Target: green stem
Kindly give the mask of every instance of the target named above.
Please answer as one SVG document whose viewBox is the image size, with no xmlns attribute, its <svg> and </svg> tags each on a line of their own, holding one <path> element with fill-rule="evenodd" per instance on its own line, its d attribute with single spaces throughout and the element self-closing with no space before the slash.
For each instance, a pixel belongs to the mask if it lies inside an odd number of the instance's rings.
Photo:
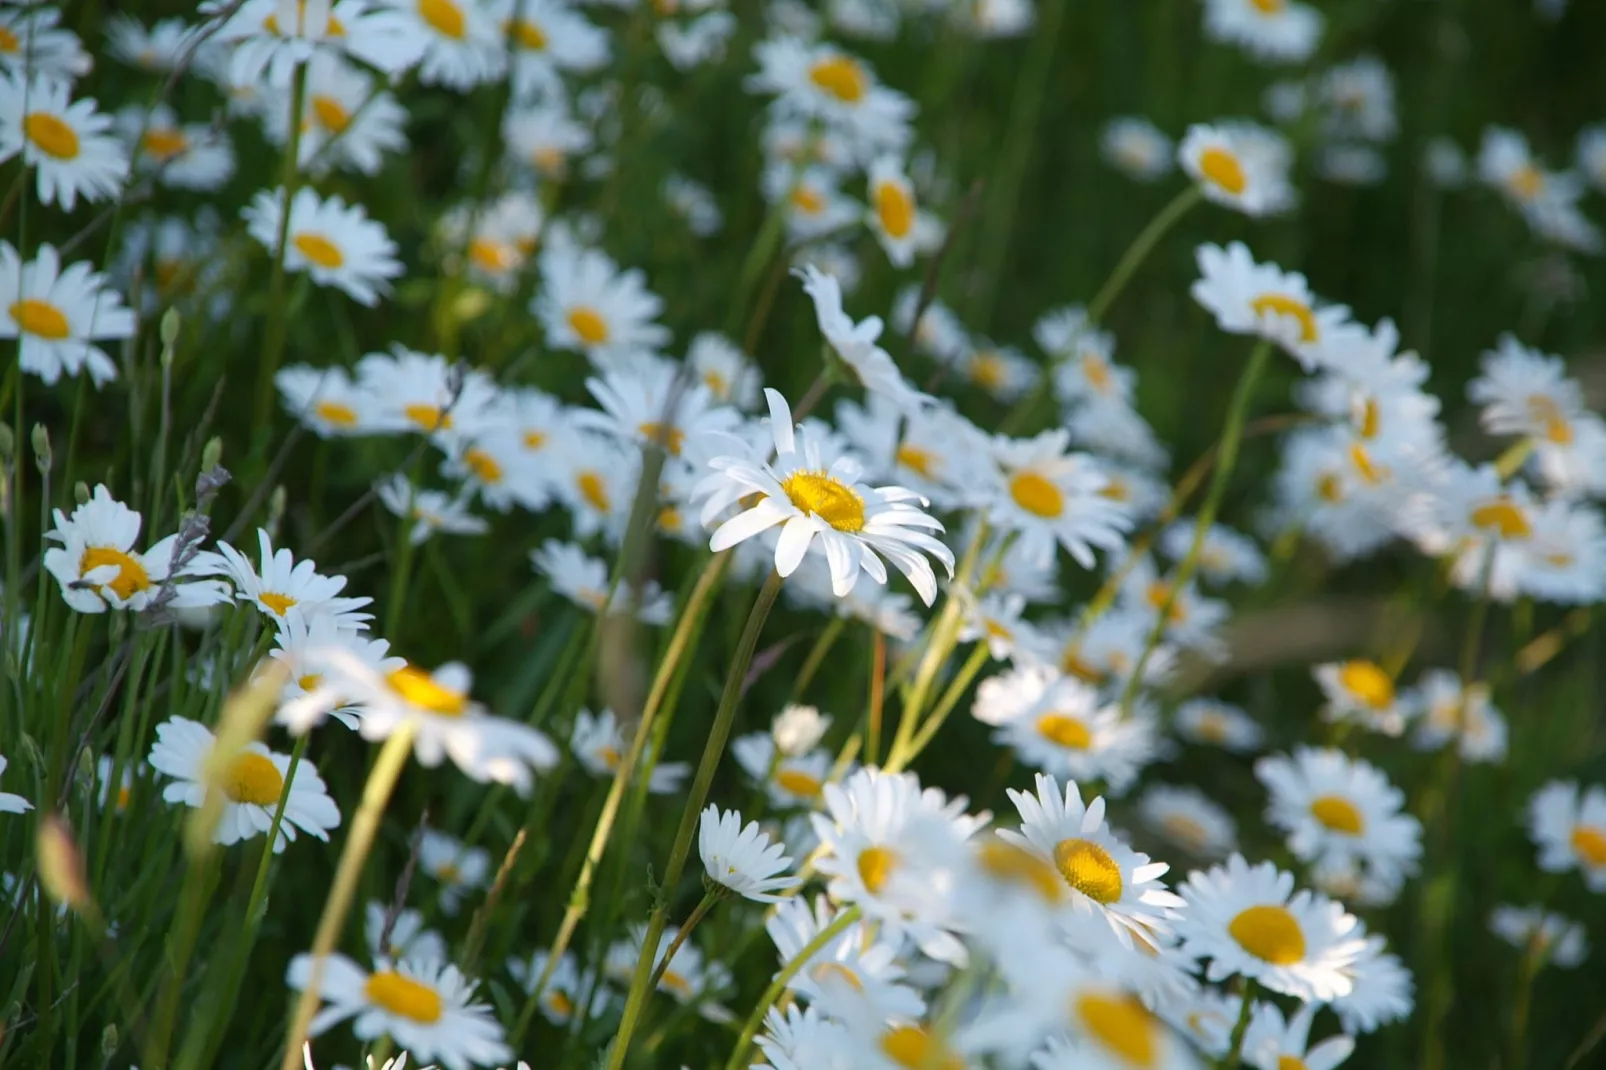
<svg viewBox="0 0 1606 1070">
<path fill-rule="evenodd" d="M 715 771 L 723 755 L 745 679 L 755 651 L 760 633 L 782 586 L 781 576 L 772 571 L 755 601 L 732 662 L 705 749 L 694 778 L 643 943 L 643 952 L 637 963 L 622 1016 L 607 1062 L 607 1070 L 621 1070 L 649 990 L 647 985 L 659 939 L 665 929 L 670 900 L 682 874 Z M 281 1070 L 295 1070 L 288 1065 Z"/>
<path fill-rule="evenodd" d="M 977 644 L 958 673 L 948 687 L 930 715 L 920 727 L 910 744 L 907 755 L 889 757 L 888 771 L 897 771 L 907 766 L 924 750 L 990 657 L 990 652 L 986 639 L 981 639 Z"/>
<path fill-rule="evenodd" d="M 740 1070 L 745 1064 L 747 1053 L 770 1007 L 774 1005 L 792 979 L 807 965 L 813 957 L 861 918 L 861 907 L 853 906 L 842 912 L 832 923 L 821 930 L 783 967 L 763 993 L 749 1016 L 725 1066 L 725 1070 Z"/>
<path fill-rule="evenodd" d="M 1509 1064 L 1510 1070 L 1525 1070 L 1527 1062 L 1527 1033 L 1532 992 L 1535 979 L 1542 964 L 1543 953 L 1536 938 L 1521 956 L 1511 1018 L 1510 1057 Z"/>
<path fill-rule="evenodd" d="M 714 906 L 725 897 L 721 892 L 711 889 L 706 892 L 684 924 L 679 927 L 675 936 L 653 971 L 647 986 L 648 990 L 655 990 L 673 959 L 692 932 Z M 652 953 L 650 947 L 643 952 Z"/>
<path fill-rule="evenodd" d="M 1230 1070 L 1239 1065 L 1242 1052 L 1243 1041 L 1251 1018 L 1258 985 L 1253 979 L 1247 979 L 1241 997 L 1242 1001 L 1239 1015 L 1231 1035 L 1228 1048 L 1220 1061 L 1216 1064 L 1217 1070 Z"/>
<path fill-rule="evenodd" d="M 300 176 L 299 155 L 306 84 L 306 65 L 298 63 L 293 76 L 289 118 L 289 136 L 282 167 L 283 195 L 281 217 L 270 277 L 267 316 L 257 389 L 257 408 L 254 429 L 266 439 L 266 426 L 271 417 L 275 401 L 274 377 L 283 355 L 287 334 L 285 259 L 290 227 L 291 207 Z"/>
<path fill-rule="evenodd" d="M 847 618 L 836 616 L 826 625 L 807 655 L 803 664 L 793 682 L 789 704 L 797 702 L 801 697 L 823 663 L 830 650 L 845 628 Z"/>
</svg>

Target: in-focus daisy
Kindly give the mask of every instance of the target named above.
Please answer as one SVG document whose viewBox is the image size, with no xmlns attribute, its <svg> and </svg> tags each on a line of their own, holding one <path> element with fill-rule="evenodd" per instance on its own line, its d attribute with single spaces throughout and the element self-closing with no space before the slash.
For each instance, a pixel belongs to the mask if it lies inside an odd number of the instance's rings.
<svg viewBox="0 0 1606 1070">
<path fill-rule="evenodd" d="M 577 713 L 570 743 L 571 750 L 584 768 L 593 776 L 613 778 L 631 747 L 632 740 L 611 709 L 605 709 L 594 716 L 589 710 L 581 709 Z M 654 794 L 674 794 L 680 791 L 691 768 L 686 763 L 660 761 L 653 764 L 647 790 Z M 642 757 L 643 764 L 649 760 L 650 751 L 644 748 Z"/>
<path fill-rule="evenodd" d="M 1522 952 L 1536 956 L 1546 964 L 1571 969 L 1583 963 L 1590 954 L 1586 928 L 1578 922 L 1559 914 L 1549 912 L 1538 906 L 1523 908 L 1503 904 L 1493 911 L 1489 919 L 1489 929 L 1498 937 Z"/>
<path fill-rule="evenodd" d="M 373 600 L 369 597 L 340 597 L 347 581 L 345 576 L 326 576 L 319 573 L 315 562 L 305 557 L 298 563 L 289 548 L 274 549 L 267 531 L 258 529 L 260 568 L 254 566 L 242 553 L 226 543 L 219 542 L 217 553 L 204 552 L 198 556 L 193 567 L 198 574 L 225 577 L 233 586 L 237 600 L 253 604 L 278 627 L 289 617 L 330 617 L 339 627 L 354 631 L 366 631 L 371 614 L 357 612 Z"/>
<path fill-rule="evenodd" d="M 1275 264 L 1257 264 L 1246 246 L 1237 241 L 1223 248 L 1207 243 L 1199 246 L 1196 254 L 1201 276 L 1190 288 L 1195 300 L 1214 315 L 1220 328 L 1230 333 L 1255 335 L 1276 342 L 1308 371 L 1315 369 L 1321 359 L 1323 341 L 1335 330 L 1350 321 L 1349 310 L 1342 306 L 1319 304 L 1301 274 L 1281 271 Z"/>
<path fill-rule="evenodd" d="M 1182 737 L 1196 743 L 1223 748 L 1236 753 L 1248 753 L 1260 749 L 1264 738 L 1264 732 L 1260 725 L 1241 708 L 1213 698 L 1199 698 L 1186 701 L 1177 709 L 1174 719 L 1175 728 Z"/>
<path fill-rule="evenodd" d="M 871 928 L 862 923 L 851 927 L 819 948 L 789 982 L 788 987 L 813 1003 L 842 1010 L 868 1006 L 884 1018 L 912 1018 L 924 1013 L 925 1001 L 905 981 L 905 971 L 897 960 L 897 948 L 873 936 Z M 814 939 L 838 918 L 843 908 L 834 907 L 825 896 L 817 896 L 811 901 L 800 896 L 783 899 L 765 926 L 783 966 L 793 962 Z"/>
<path fill-rule="evenodd" d="M 0 792 L 0 813 L 24 813 L 33 808 L 31 803 L 21 796 L 15 794 Z M 4 773 L 7 766 L 7 761 L 4 756 L 0 756 L 0 774 Z"/>
<path fill-rule="evenodd" d="M 396 256 L 397 248 L 380 222 L 370 219 L 360 205 L 348 205 L 337 195 L 322 200 L 314 190 L 304 186 L 292 197 L 283 259 L 287 271 L 307 272 L 318 285 L 335 286 L 363 305 L 374 306 L 389 289 L 389 281 L 403 274 L 403 266 Z M 258 192 L 243 213 L 250 233 L 272 254 L 277 250 L 284 202 L 282 188 Z"/>
<path fill-rule="evenodd" d="M 1234 851 L 1237 844 L 1236 825 L 1229 813 L 1198 789 L 1157 784 L 1146 789 L 1140 801 L 1140 813 L 1145 824 L 1169 841 L 1195 856 L 1203 858 L 1222 858 Z"/>
<path fill-rule="evenodd" d="M 1307 862 L 1325 859 L 1355 860 L 1385 874 L 1414 872 L 1421 853 L 1422 824 L 1405 809 L 1405 796 L 1383 773 L 1364 760 L 1352 759 L 1339 750 L 1297 747 L 1291 757 L 1268 755 L 1256 762 L 1255 773 L 1269 791 L 1267 822 L 1288 834 L 1288 846 L 1295 856 Z"/>
<path fill-rule="evenodd" d="M 360 1041 L 374 1041 L 387 1036 L 421 1063 L 436 1062 L 445 1070 L 458 1070 L 503 1063 L 513 1054 L 504 1041 L 504 1032 L 489 1004 L 473 1002 L 475 984 L 454 966 L 414 955 L 393 964 L 380 959 L 371 973 L 343 954 L 331 953 L 323 962 L 319 991 L 320 1009 L 308 1032 L 317 1037 L 342 1020 L 353 1019 L 352 1032 Z M 314 958 L 308 953 L 293 957 L 285 977 L 292 990 L 304 990 L 312 981 Z"/>
<path fill-rule="evenodd" d="M 1606 790 L 1597 785 L 1581 788 L 1577 782 L 1552 781 L 1539 790 L 1530 800 L 1528 806 L 1528 827 L 1530 836 L 1538 849 L 1538 865 L 1547 872 L 1562 872 L 1577 868 L 1590 891 L 1606 893 Z"/>
<path fill-rule="evenodd" d="M 227 799 L 212 840 L 225 846 L 269 832 L 290 770 L 291 756 L 274 753 L 260 742 L 251 742 L 224 769 L 218 770 L 216 786 Z M 156 740 L 147 759 L 152 768 L 174 780 L 163 791 L 164 800 L 196 808 L 203 806 L 208 793 L 209 767 L 216 737 L 205 726 L 186 718 L 175 716 L 156 727 Z M 291 780 L 283 817 L 273 849 L 278 854 L 300 831 L 327 842 L 329 831 L 340 825 L 340 813 L 310 760 L 300 761 Z"/>
<path fill-rule="evenodd" d="M 1173 142 L 1148 119 L 1140 117 L 1120 117 L 1109 121 L 1103 129 L 1100 142 L 1102 154 L 1107 162 L 1127 176 L 1146 183 L 1155 182 L 1169 173 L 1173 165 Z"/>
<path fill-rule="evenodd" d="M 645 277 L 639 269 L 622 270 L 601 250 L 584 248 L 569 238 L 549 241 L 539 257 L 542 291 L 531 306 L 545 328 L 548 345 L 556 349 L 577 350 L 596 360 L 606 360 L 610 354 L 641 349 L 655 349 L 668 340 L 669 331 L 654 321 L 663 309 L 663 301 L 646 288 Z"/>
<path fill-rule="evenodd" d="M 988 489 L 990 518 L 1001 530 L 1018 532 L 1023 553 L 1041 560 L 1053 556 L 1056 544 L 1065 548 L 1085 569 L 1094 567 L 1093 548 L 1116 551 L 1124 545 L 1123 534 L 1133 523 L 1125 506 L 1101 494 L 1108 480 L 1090 455 L 1069 450 L 1069 433 L 1063 429 L 1044 431 L 1029 440 L 995 436 L 992 453 L 995 464 Z"/>
<path fill-rule="evenodd" d="M 565 952 L 551 968 L 549 976 L 540 997 L 539 1008 L 543 1016 L 553 1025 L 566 1026 L 580 1010 L 580 1001 L 590 993 L 597 982 L 591 972 L 581 970 L 572 954 Z M 527 993 L 531 993 L 543 975 L 547 974 L 551 956 L 547 949 L 538 949 L 525 958 L 513 958 L 507 964 L 508 971 Z M 598 997 L 590 1000 L 590 1014 L 594 1017 L 607 1012 L 610 1001 L 605 989 Z"/>
<path fill-rule="evenodd" d="M 809 264 L 796 273 L 803 279 L 804 290 L 812 299 L 819 329 L 832 349 L 868 392 L 884 394 L 904 412 L 914 412 L 932 401 L 930 396 L 917 390 L 905 379 L 890 355 L 875 343 L 884 328 L 881 318 L 873 315 L 857 323 L 843 311 L 841 288 L 836 278 Z"/>
<path fill-rule="evenodd" d="M 420 868 L 438 882 L 441 911 L 451 917 L 457 913 L 464 898 L 469 892 L 486 886 L 490 876 L 491 858 L 487 850 L 467 845 L 445 833 L 426 827 L 420 840 L 419 857 Z"/>
<path fill-rule="evenodd" d="M 0 240 L 0 334 L 0 338 L 18 338 L 20 368 L 53 385 L 63 373 L 75 376 L 87 370 L 96 387 L 117 377 L 117 365 L 91 340 L 131 338 L 135 329 L 135 316 L 103 276 L 82 261 L 63 268 L 58 252 L 51 244 L 40 244 L 35 260 L 24 263 L 11 244 Z"/>
<path fill-rule="evenodd" d="M 942 563 L 952 576 L 953 552 L 924 531 L 943 531 L 942 524 L 916 505 L 924 500 L 900 487 L 871 488 L 860 482 L 861 470 L 856 461 L 842 456 L 828 467 L 822 463 L 819 444 L 808 427 L 796 429 L 789 406 L 778 392 L 766 389 L 776 459 L 765 464 L 728 456 L 710 462 L 716 472 L 705 480 L 717 496 L 722 486 L 762 495 L 754 505 L 718 526 L 710 541 L 710 549 L 720 552 L 778 525 L 782 526 L 775 552 L 775 569 L 782 577 L 792 575 L 816 541 L 830 566 L 834 594 L 844 598 L 853 588 L 861 571 L 879 584 L 887 581 L 884 557 L 902 571 L 928 606 L 936 597 L 936 579 L 927 555 Z M 705 509 L 704 523 L 714 519 Z M 718 506 L 721 495 L 709 500 Z"/>
<path fill-rule="evenodd" d="M 1308 1037 L 1320 1004 L 1305 1003 L 1292 1015 L 1285 1019 L 1283 1012 L 1274 1002 L 1255 1002 L 1248 1028 L 1244 1035 L 1242 1050 L 1243 1061 L 1256 1070 L 1290 1070 L 1296 1066 L 1304 1070 L 1332 1070 L 1347 1060 L 1355 1047 L 1353 1038 L 1342 1032 L 1312 1045 Z"/>
<path fill-rule="evenodd" d="M 69 84 L 47 76 L 27 78 L 0 73 L 0 162 L 21 154 L 24 165 L 35 169 L 39 201 L 45 205 L 60 204 L 63 210 L 72 211 L 80 195 L 90 203 L 110 198 L 120 190 L 129 170 L 128 156 L 120 141 L 110 132 L 112 117 L 99 113 L 93 100 L 72 101 Z"/>
<path fill-rule="evenodd" d="M 1040 773 L 1035 776 L 1035 794 L 1010 789 L 1007 793 L 1021 816 L 1020 831 L 998 830 L 1000 838 L 1052 864 L 1075 894 L 1071 900 L 1078 909 L 1095 911 L 1106 919 L 1123 944 L 1130 945 L 1131 934 L 1167 930 L 1173 909 L 1182 903 L 1159 879 L 1171 868 L 1166 863 L 1151 863 L 1148 856 L 1132 850 L 1110 830 L 1104 819 L 1105 803 L 1101 796 L 1084 805 L 1079 788 L 1074 782 L 1067 782 L 1062 793 L 1057 779 Z"/>
<path fill-rule="evenodd" d="M 463 494 L 452 496 L 440 491 L 414 487 L 403 473 L 394 473 L 376 485 L 376 490 L 380 501 L 393 516 L 409 518 L 413 523 L 408 536 L 412 545 L 420 545 L 437 533 L 476 535 L 484 533 L 490 528 L 486 520 L 470 512 L 467 499 Z"/>
<path fill-rule="evenodd" d="M 793 861 L 786 856 L 784 844 L 773 843 L 754 821 L 743 826 L 740 813 L 735 810 L 723 812 L 711 803 L 702 813 L 699 828 L 699 852 L 708 880 L 739 896 L 757 902 L 775 903 L 783 899 L 774 892 L 796 887 L 802 881 L 788 872 Z"/>
<path fill-rule="evenodd" d="M 1358 657 L 1344 662 L 1320 665 L 1312 672 L 1326 699 L 1322 717 L 1334 723 L 1353 722 L 1386 735 L 1397 736 L 1403 732 L 1409 711 L 1397 694 L 1393 678 L 1377 662 Z"/>
<path fill-rule="evenodd" d="M 1233 128 L 1195 124 L 1189 128 L 1177 151 L 1178 162 L 1208 200 L 1253 216 L 1264 215 L 1284 208 L 1289 198 L 1286 173 L 1274 169 L 1273 161 L 1241 142 L 1242 131 Z"/>
<path fill-rule="evenodd" d="M 1328 1002 L 1349 994 L 1356 985 L 1347 970 L 1364 954 L 1364 942 L 1356 919 L 1339 904 L 1305 890 L 1294 891 L 1294 877 L 1267 861 L 1252 867 L 1236 853 L 1223 865 L 1204 872 L 1194 871 L 1180 889 L 1186 908 L 1174 922 L 1185 954 L 1211 959 L 1206 976 L 1215 983 L 1237 974 L 1256 980 L 1268 990 L 1308 1001 Z"/>
</svg>

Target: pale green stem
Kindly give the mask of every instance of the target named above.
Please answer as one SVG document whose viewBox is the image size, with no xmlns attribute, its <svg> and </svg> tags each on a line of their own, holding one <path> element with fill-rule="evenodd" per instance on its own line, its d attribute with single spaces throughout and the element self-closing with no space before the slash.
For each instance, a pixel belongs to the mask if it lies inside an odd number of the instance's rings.
<svg viewBox="0 0 1606 1070">
<path fill-rule="evenodd" d="M 655 990 L 668 969 L 671 962 L 690 935 L 711 909 L 726 896 L 716 888 L 710 888 L 704 895 L 684 924 L 679 927 L 675 936 L 654 969 L 646 987 L 650 990 Z"/>
<path fill-rule="evenodd" d="M 725 1066 L 725 1070 L 739 1070 L 746 1065 L 747 1053 L 770 1007 L 774 1005 L 791 981 L 809 962 L 819 952 L 860 919 L 862 912 L 860 907 L 852 906 L 840 914 L 832 923 L 821 930 L 783 967 L 763 993 L 749 1016 Z"/>
<path fill-rule="evenodd" d="M 1217 1070 L 1232 1070 L 1239 1065 L 1244 1039 L 1251 1017 L 1258 986 L 1255 980 L 1247 978 L 1241 995 L 1242 1001 L 1239 1015 L 1231 1035 L 1228 1047 L 1220 1061 L 1216 1064 Z"/>
</svg>

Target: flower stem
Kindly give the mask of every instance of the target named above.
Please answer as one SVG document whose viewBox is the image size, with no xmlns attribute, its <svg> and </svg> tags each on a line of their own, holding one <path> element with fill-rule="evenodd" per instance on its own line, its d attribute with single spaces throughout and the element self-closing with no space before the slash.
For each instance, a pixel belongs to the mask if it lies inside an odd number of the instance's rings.
<svg viewBox="0 0 1606 1070">
<path fill-rule="evenodd" d="M 365 785 L 359 807 L 353 819 L 329 895 L 325 902 L 311 953 L 312 964 L 307 983 L 298 1000 L 281 1059 L 280 1070 L 296 1070 L 311 1021 L 317 1008 L 326 959 L 338 943 L 357 888 L 358 880 L 377 833 L 380 819 L 406 763 L 417 729 L 413 721 L 404 721 L 385 742 Z"/>
<path fill-rule="evenodd" d="M 1511 1070 L 1524 1070 L 1527 1063 L 1527 1031 L 1532 992 L 1536 976 L 1542 964 L 1543 954 L 1536 937 L 1525 951 L 1519 963 L 1516 993 L 1514 997 L 1511 1019 L 1510 1052 L 1508 1065 Z"/>
<path fill-rule="evenodd" d="M 299 154 L 302 130 L 301 114 L 304 107 L 307 73 L 305 63 L 297 63 L 293 77 L 289 117 L 289 134 L 282 170 L 283 199 L 269 287 L 268 308 L 257 388 L 257 409 L 254 430 L 267 442 L 266 427 L 272 413 L 275 393 L 273 380 L 284 351 L 288 326 L 286 307 L 285 255 L 289 238 L 291 206 L 300 175 Z"/>
<path fill-rule="evenodd" d="M 637 962 L 622 1017 L 606 1064 L 607 1070 L 621 1070 L 649 990 L 647 985 L 657 944 L 664 930 L 671 897 L 682 874 L 715 771 L 724 752 L 742 689 L 761 631 L 782 586 L 781 577 L 772 570 L 755 601 L 733 659 L 705 749 L 694 778 L 643 943 L 643 953 Z M 288 1065 L 281 1070 L 294 1070 Z"/>
<path fill-rule="evenodd" d="M 685 922 L 679 928 L 675 936 L 653 971 L 647 985 L 648 991 L 656 989 L 674 957 L 691 933 L 709 912 L 724 896 L 718 891 L 710 889 L 704 895 Z M 653 950 L 644 948 L 644 953 L 649 953 Z"/>
<path fill-rule="evenodd" d="M 791 980 L 804 968 L 815 955 L 861 918 L 861 907 L 852 906 L 840 914 L 832 923 L 821 930 L 780 970 L 761 996 L 748 1018 L 725 1066 L 725 1070 L 738 1070 L 745 1065 L 746 1056 L 769 1008 L 773 1006 Z"/>
<path fill-rule="evenodd" d="M 1222 1058 L 1216 1065 L 1219 1070 L 1232 1070 L 1240 1064 L 1243 1042 L 1252 1014 L 1254 1000 L 1258 987 L 1256 980 L 1247 978 L 1241 997 L 1242 1001 L 1239 1015 L 1231 1035 L 1228 1048 Z"/>
</svg>

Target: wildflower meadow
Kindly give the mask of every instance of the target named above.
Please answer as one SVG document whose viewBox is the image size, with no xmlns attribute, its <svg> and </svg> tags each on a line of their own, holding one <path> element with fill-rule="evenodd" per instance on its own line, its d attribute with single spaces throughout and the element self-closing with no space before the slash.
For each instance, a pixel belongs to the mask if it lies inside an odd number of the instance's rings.
<svg viewBox="0 0 1606 1070">
<path fill-rule="evenodd" d="M 80 0 L 0 2 L 0 1068 L 330 1070 L 1235 1070 L 1580 1070 L 1606 1066 L 1606 648 L 1594 606 L 1606 598 L 1606 4 L 1581 0 Z"/>
</svg>

